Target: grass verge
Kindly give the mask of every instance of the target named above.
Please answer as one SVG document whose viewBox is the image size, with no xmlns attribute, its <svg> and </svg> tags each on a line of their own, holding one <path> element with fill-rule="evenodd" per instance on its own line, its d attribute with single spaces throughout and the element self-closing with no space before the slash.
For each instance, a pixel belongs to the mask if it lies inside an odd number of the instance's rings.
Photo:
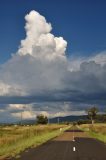
<svg viewBox="0 0 106 160">
<path fill-rule="evenodd" d="M 88 133 L 92 138 L 95 138 L 105 143 L 106 143 L 106 124 L 94 124 L 93 126 L 89 124 L 83 124 L 85 125 L 81 125 L 80 128 L 84 131 Z"/>
<path fill-rule="evenodd" d="M 96 133 L 92 131 L 89 131 L 89 135 L 92 136 L 92 137 L 97 139 L 105 143 L 106 143 L 106 135 L 104 135 L 100 133 Z"/>
</svg>

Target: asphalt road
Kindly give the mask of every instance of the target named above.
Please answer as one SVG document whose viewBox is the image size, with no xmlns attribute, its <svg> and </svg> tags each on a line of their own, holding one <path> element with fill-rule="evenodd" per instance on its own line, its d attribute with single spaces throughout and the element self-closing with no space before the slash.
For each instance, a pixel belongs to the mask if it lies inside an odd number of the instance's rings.
<svg viewBox="0 0 106 160">
<path fill-rule="evenodd" d="M 89 136 L 85 133 L 75 128 L 73 129 L 68 130 L 65 132 L 60 136 L 38 147 L 27 150 L 21 154 L 19 158 L 16 159 L 23 160 L 106 160 L 106 145 L 99 141 L 95 139 L 88 137 Z M 73 141 L 73 134 L 75 137 L 75 141 Z M 13 160 L 17 160 L 14 158 L 10 159 Z"/>
</svg>

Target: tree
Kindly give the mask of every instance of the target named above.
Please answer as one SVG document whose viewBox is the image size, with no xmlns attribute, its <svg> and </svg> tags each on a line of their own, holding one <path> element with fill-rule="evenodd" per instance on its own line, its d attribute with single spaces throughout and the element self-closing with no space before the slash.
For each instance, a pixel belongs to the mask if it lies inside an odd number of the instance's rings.
<svg viewBox="0 0 106 160">
<path fill-rule="evenodd" d="M 93 124 L 95 119 L 98 112 L 98 108 L 96 107 L 90 107 L 92 108 L 88 109 L 87 114 L 88 112 L 88 116 L 91 120 L 92 124 Z"/>
<path fill-rule="evenodd" d="M 48 123 L 48 119 L 46 115 L 45 117 L 43 114 L 41 114 L 37 116 L 37 124 L 47 124 Z"/>
</svg>

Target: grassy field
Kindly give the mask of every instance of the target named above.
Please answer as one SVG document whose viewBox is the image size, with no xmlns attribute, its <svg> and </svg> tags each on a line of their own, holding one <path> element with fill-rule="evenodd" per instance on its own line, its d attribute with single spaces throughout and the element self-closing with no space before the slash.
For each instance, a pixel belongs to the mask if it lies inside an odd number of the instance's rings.
<svg viewBox="0 0 106 160">
<path fill-rule="evenodd" d="M 88 132 L 91 136 L 104 142 L 105 144 L 106 142 L 106 122 L 105 124 L 101 123 L 97 124 L 92 124 L 94 125 L 88 124 L 84 124 L 80 126 L 83 130 Z"/>
<path fill-rule="evenodd" d="M 26 149 L 26 148 L 33 147 L 37 146 L 49 140 L 50 139 L 55 137 L 62 133 L 65 129 L 69 127 L 69 126 L 64 125 L 60 125 L 56 124 L 58 125 L 47 125 L 23 126 L 14 126 L 0 127 L 0 159 L 4 158 L 5 157 L 9 157 L 18 155 L 18 154 Z M 62 131 L 60 131 L 60 128 L 62 128 Z"/>
</svg>

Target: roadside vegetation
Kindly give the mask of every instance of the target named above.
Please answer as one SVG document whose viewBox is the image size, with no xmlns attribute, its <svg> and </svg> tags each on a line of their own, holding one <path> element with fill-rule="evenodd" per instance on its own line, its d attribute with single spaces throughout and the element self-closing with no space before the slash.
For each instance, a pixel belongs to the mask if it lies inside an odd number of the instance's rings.
<svg viewBox="0 0 106 160">
<path fill-rule="evenodd" d="M 99 111 L 97 107 L 93 106 L 95 107 L 91 107 L 91 108 L 87 110 L 88 118 L 91 119 L 91 123 L 93 124 L 97 116 L 98 111 Z"/>
<path fill-rule="evenodd" d="M 99 113 L 99 111 L 98 107 L 93 106 L 93 107 L 90 108 L 86 110 L 87 116 L 86 114 L 86 119 L 81 119 L 76 122 L 78 125 L 85 124 L 92 124 L 92 125 L 96 123 L 106 123 L 106 113 L 104 112 L 103 114 Z"/>
<path fill-rule="evenodd" d="M 90 136 L 99 140 L 105 143 L 106 143 L 106 123 L 94 123 L 96 124 L 91 125 L 93 124 L 84 124 L 80 125 L 80 128 L 89 133 Z"/>
<path fill-rule="evenodd" d="M 46 116 L 42 114 L 38 115 L 37 114 L 36 123 L 39 124 L 47 124 L 48 123 L 48 119 L 47 116 Z"/>
<path fill-rule="evenodd" d="M 99 140 L 105 143 L 106 143 L 106 114 L 96 114 L 99 112 L 98 108 L 94 106 L 95 107 L 92 107 L 87 110 L 88 120 L 84 121 L 82 120 L 77 122 L 77 123 L 80 127 L 81 129 L 89 133 L 90 136 Z"/>
<path fill-rule="evenodd" d="M 0 129 L 0 159 L 7 157 L 9 157 L 17 155 L 21 152 L 28 148 L 37 146 L 49 140 L 50 139 L 55 137 L 59 135 L 65 130 L 69 128 L 69 126 L 65 125 L 53 124 L 43 125 L 23 126 L 18 125 L 8 126 L 1 126 Z M 63 129 L 60 129 L 61 128 Z"/>
</svg>

